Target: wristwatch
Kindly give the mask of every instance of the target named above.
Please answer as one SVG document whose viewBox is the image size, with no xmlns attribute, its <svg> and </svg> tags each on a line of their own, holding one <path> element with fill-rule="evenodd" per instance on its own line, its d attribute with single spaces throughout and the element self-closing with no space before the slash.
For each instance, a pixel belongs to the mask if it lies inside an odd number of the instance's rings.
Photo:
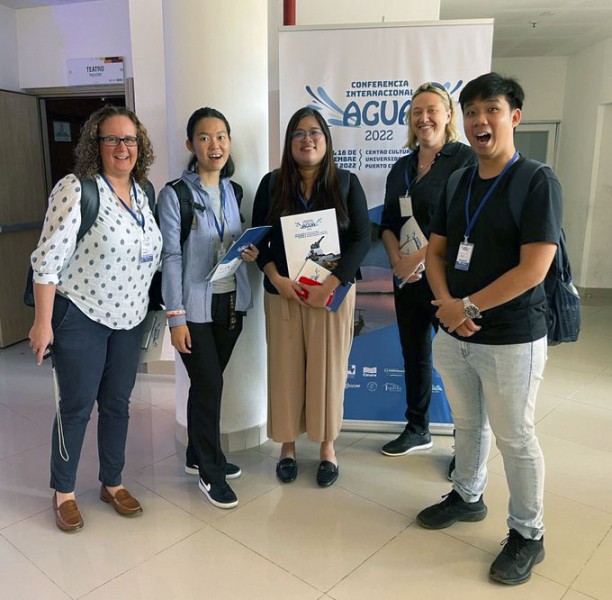
<svg viewBox="0 0 612 600">
<path fill-rule="evenodd" d="M 465 296 L 462 300 L 464 308 L 464 314 L 466 318 L 473 319 L 481 317 L 481 313 L 479 308 L 470 300 L 469 296 Z"/>
</svg>

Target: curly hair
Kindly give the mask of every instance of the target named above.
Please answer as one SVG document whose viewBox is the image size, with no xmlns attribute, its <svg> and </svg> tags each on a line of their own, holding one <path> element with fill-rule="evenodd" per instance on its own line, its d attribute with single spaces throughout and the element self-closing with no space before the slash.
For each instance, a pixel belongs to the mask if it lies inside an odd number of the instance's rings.
<svg viewBox="0 0 612 600">
<path fill-rule="evenodd" d="M 451 117 L 449 121 L 446 125 L 445 138 L 444 142 L 446 143 L 458 141 L 460 137 L 456 121 L 456 106 L 453 100 L 444 86 L 436 82 L 427 82 L 419 86 L 412 95 L 412 102 L 419 95 L 426 92 L 433 93 L 438 96 L 446 110 L 450 112 Z M 411 103 L 406 113 L 406 121 L 408 125 L 408 140 L 404 147 L 412 150 L 416 150 L 418 143 L 416 135 L 413 131 L 410 122 L 412 103 Z"/>
<path fill-rule="evenodd" d="M 79 140 L 75 148 L 75 162 L 74 173 L 79 177 L 93 177 L 102 171 L 102 167 L 99 146 L 99 130 L 102 123 L 108 119 L 117 116 L 126 116 L 133 122 L 136 127 L 138 142 L 138 156 L 132 174 L 137 183 L 142 186 L 146 183 L 148 171 L 155 158 L 152 146 L 146 130 L 134 112 L 125 107 L 107 105 L 93 112 L 82 128 Z"/>
</svg>

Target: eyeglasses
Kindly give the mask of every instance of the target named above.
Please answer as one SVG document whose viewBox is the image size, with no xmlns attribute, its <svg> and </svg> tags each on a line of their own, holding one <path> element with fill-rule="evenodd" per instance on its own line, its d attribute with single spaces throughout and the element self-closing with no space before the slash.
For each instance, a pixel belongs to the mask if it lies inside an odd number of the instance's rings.
<svg viewBox="0 0 612 600">
<path fill-rule="evenodd" d="M 307 131 L 303 130 L 296 130 L 291 133 L 291 137 L 293 140 L 304 141 L 308 135 L 311 139 L 315 141 L 321 138 L 325 134 L 319 129 L 314 128 Z"/>
<path fill-rule="evenodd" d="M 138 138 L 133 136 L 127 136 L 122 138 L 115 136 L 100 136 L 98 139 L 106 146 L 115 147 L 119 146 L 123 142 L 126 147 L 133 147 L 138 146 Z"/>
</svg>

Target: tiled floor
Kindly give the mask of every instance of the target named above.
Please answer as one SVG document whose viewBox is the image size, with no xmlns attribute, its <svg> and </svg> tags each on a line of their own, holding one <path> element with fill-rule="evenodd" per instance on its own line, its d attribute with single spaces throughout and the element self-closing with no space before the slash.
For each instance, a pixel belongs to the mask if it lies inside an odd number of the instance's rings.
<svg viewBox="0 0 612 600">
<path fill-rule="evenodd" d="M 230 456 L 243 468 L 243 476 L 232 484 L 240 499 L 239 507 L 228 512 L 212 507 L 199 493 L 195 479 L 183 474 L 183 453 L 176 451 L 172 380 L 144 375 L 135 387 L 125 482 L 145 506 L 145 515 L 133 520 L 121 518 L 97 498 L 97 461 L 93 426 L 89 430 L 80 466 L 78 496 L 87 526 L 71 536 L 55 529 L 48 486 L 49 427 L 53 413 L 48 365 L 37 369 L 25 343 L 0 351 L 0 598 L 20 600 L 101 599 L 125 597 L 135 599 L 293 600 L 310 599 L 472 599 L 509 598 L 547 600 L 612 599 L 612 306 L 584 306 L 584 327 L 580 343 L 552 348 L 538 405 L 538 429 L 547 464 L 546 497 L 546 560 L 535 568 L 533 579 L 525 586 L 510 588 L 488 582 L 488 568 L 506 532 L 507 491 L 500 456 L 494 451 L 490 459 L 490 482 L 485 496 L 490 516 L 480 524 L 461 523 L 442 531 L 424 531 L 413 522 L 418 511 L 450 490 L 444 474 L 453 440 L 439 436 L 430 452 L 403 458 L 385 458 L 378 450 L 392 435 L 343 432 L 338 443 L 341 478 L 331 489 L 320 490 L 314 482 L 318 453 L 316 445 L 299 443 L 301 475 L 293 485 L 279 485 L 273 473 L 278 448 L 274 443 Z"/>
</svg>

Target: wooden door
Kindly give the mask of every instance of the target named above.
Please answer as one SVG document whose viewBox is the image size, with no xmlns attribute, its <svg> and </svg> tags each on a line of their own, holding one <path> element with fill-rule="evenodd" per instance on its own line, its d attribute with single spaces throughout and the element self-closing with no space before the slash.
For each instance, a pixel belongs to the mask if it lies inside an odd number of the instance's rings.
<svg viewBox="0 0 612 600">
<path fill-rule="evenodd" d="M 23 304 L 23 291 L 28 270 L 30 255 L 37 243 L 47 204 L 47 198 L 44 171 L 43 146 L 37 98 L 29 95 L 0 90 L 0 349 L 26 338 L 33 319 L 34 311 Z"/>
</svg>

